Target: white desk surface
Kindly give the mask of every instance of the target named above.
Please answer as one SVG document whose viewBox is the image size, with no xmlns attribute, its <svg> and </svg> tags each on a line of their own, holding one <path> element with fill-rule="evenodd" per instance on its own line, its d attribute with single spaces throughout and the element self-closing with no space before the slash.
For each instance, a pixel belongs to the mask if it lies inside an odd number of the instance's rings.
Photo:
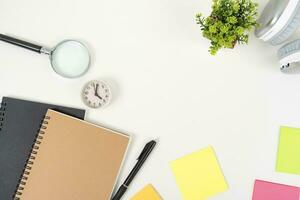
<svg viewBox="0 0 300 200">
<path fill-rule="evenodd" d="M 239 46 L 233 50 L 224 50 L 214 57 L 207 53 L 209 42 L 203 38 L 194 19 L 195 14 L 200 11 L 208 14 L 210 10 L 211 0 L 46 0 L 2 0 L 0 8 L 0 32 L 37 42 L 51 47 L 63 39 L 73 38 L 82 40 L 88 44 L 92 52 L 93 61 L 91 70 L 84 77 L 73 80 L 62 79 L 53 73 L 46 56 L 39 55 L 4 43 L 0 43 L 0 94 L 39 101 L 78 107 L 87 109 L 87 120 L 111 127 L 132 135 L 132 143 L 120 178 L 122 182 L 132 167 L 144 144 L 151 139 L 158 138 L 159 144 L 152 155 L 134 181 L 124 199 L 128 199 L 146 184 L 152 183 L 165 200 L 181 200 L 180 195 L 167 162 L 210 145 L 214 147 L 230 188 L 228 192 L 215 196 L 211 200 L 251 200 L 253 185 L 256 178 L 300 186 L 299 176 L 284 174 L 275 172 L 276 155 L 278 142 L 279 125 L 300 126 L 300 75 L 285 75 L 280 72 L 276 56 L 277 47 L 273 47 L 258 40 L 252 34 L 249 45 Z M 103 79 L 111 85 L 114 97 L 110 106 L 102 110 L 92 110 L 83 105 L 80 96 L 81 86 L 91 79 Z M 260 0 L 260 11 L 268 0 Z"/>
</svg>

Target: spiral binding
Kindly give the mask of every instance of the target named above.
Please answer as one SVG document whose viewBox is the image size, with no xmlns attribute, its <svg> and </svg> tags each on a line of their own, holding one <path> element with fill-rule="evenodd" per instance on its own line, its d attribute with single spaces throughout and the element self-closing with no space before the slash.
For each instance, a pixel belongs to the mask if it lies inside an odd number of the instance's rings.
<svg viewBox="0 0 300 200">
<path fill-rule="evenodd" d="M 41 122 L 40 125 L 40 129 L 38 130 L 36 138 L 34 144 L 32 145 L 32 149 L 30 154 L 24 167 L 24 169 L 22 175 L 19 180 L 19 184 L 18 185 L 13 199 L 16 200 L 20 200 L 24 189 L 28 179 L 33 165 L 39 150 L 40 144 L 41 144 L 45 134 L 45 131 L 49 122 L 50 118 L 49 116 L 44 116 L 44 118 Z"/>
<path fill-rule="evenodd" d="M 0 131 L 1 133 L 4 123 L 5 115 L 6 107 L 6 103 L 5 102 L 1 102 L 0 105 L 1 105 L 0 110 Z"/>
</svg>

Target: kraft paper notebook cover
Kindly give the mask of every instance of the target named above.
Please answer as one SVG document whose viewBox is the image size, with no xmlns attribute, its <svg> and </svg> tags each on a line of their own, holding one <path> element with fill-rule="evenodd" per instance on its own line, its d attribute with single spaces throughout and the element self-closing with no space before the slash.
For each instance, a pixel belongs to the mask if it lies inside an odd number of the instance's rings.
<svg viewBox="0 0 300 200">
<path fill-rule="evenodd" d="M 32 156 L 27 165 L 27 169 L 24 173 L 23 179 L 16 194 L 16 199 L 27 200 L 109 200 L 114 186 L 129 143 L 129 136 L 68 116 L 52 110 L 48 110 L 45 118 L 44 125 L 41 129 L 31 155 Z"/>
<path fill-rule="evenodd" d="M 86 111 L 77 109 L 63 107 L 55 105 L 46 104 L 29 101 L 6 97 L 3 97 L 0 110 L 0 183 L 0 200 L 12 200 L 23 172 L 24 167 L 30 154 L 32 146 L 34 142 L 44 116 L 49 108 L 51 108 L 79 118 L 84 118 L 85 112 Z"/>
</svg>

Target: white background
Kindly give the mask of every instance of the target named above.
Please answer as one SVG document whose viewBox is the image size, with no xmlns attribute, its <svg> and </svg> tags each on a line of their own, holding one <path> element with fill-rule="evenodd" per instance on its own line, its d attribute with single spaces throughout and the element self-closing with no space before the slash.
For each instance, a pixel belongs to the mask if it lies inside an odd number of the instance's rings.
<svg viewBox="0 0 300 200">
<path fill-rule="evenodd" d="M 145 143 L 154 138 L 159 139 L 159 144 L 150 158 L 134 181 L 124 199 L 128 199 L 146 184 L 152 183 L 165 200 L 180 200 L 180 194 L 169 167 L 170 161 L 209 145 L 214 147 L 230 189 L 225 193 L 215 196 L 211 200 L 251 200 L 253 185 L 256 178 L 300 186 L 300 176 L 276 173 L 275 168 L 279 125 L 300 126 L 300 75 L 285 75 L 280 72 L 276 56 L 277 47 L 273 47 L 258 40 L 252 34 L 249 45 L 239 46 L 233 50 L 224 50 L 214 57 L 207 52 L 209 42 L 201 36 L 200 29 L 195 23 L 194 17 L 197 12 L 210 13 L 211 0 L 50 0 L 2 0 L 0 7 L 0 32 L 37 42 L 52 47 L 61 40 L 70 38 L 82 40 L 90 47 L 93 60 L 91 69 L 84 77 L 73 80 L 63 79 L 54 74 L 46 57 L 0 42 L 0 94 L 32 100 L 78 107 L 87 109 L 87 120 L 125 132 L 132 136 L 132 141 L 124 167 L 121 174 L 120 181 L 124 180 Z M 82 86 L 88 81 L 94 79 L 104 80 L 111 85 L 114 97 L 110 106 L 104 109 L 92 110 L 83 105 L 80 96 Z M 260 11 L 268 0 L 260 0 Z"/>
</svg>

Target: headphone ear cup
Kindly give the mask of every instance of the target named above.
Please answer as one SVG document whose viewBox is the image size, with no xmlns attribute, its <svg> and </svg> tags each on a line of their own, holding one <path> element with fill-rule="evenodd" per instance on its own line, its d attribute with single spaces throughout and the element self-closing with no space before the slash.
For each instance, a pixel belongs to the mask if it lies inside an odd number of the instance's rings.
<svg viewBox="0 0 300 200">
<path fill-rule="evenodd" d="M 270 40 L 271 44 L 275 46 L 280 44 L 287 40 L 299 27 L 300 25 L 300 0 L 297 5 L 297 7 L 293 17 L 291 18 L 285 27 Z"/>
<path fill-rule="evenodd" d="M 300 39 L 293 41 L 285 45 L 279 49 L 277 55 L 279 60 L 287 59 L 290 56 L 298 52 L 300 52 Z M 300 62 L 300 58 L 299 56 L 299 60 Z"/>
</svg>

